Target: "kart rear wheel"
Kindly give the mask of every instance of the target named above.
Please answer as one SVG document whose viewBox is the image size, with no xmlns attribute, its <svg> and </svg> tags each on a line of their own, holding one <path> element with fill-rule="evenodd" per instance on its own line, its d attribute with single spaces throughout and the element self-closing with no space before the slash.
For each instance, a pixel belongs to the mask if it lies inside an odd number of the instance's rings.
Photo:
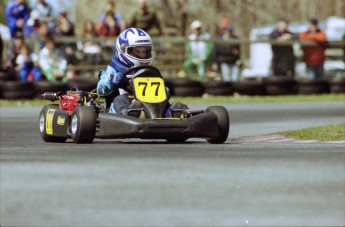
<svg viewBox="0 0 345 227">
<path fill-rule="evenodd" d="M 96 118 L 94 110 L 90 107 L 84 106 L 78 106 L 74 111 L 71 117 L 71 126 L 70 124 L 71 132 L 71 136 L 74 142 L 77 143 L 92 143 L 94 139 L 95 135 L 96 127 Z"/>
<path fill-rule="evenodd" d="M 57 105 L 47 105 L 42 108 L 42 109 L 39 116 L 39 128 L 42 139 L 46 142 L 55 142 L 62 143 L 66 141 L 68 139 L 65 137 L 59 137 L 48 135 L 46 131 L 46 125 L 47 111 L 50 109 L 59 109 Z"/>
<path fill-rule="evenodd" d="M 230 121 L 228 111 L 222 106 L 211 106 L 206 109 L 206 112 L 210 112 L 215 113 L 218 119 L 218 128 L 219 136 L 216 138 L 208 138 L 206 139 L 208 143 L 214 144 L 218 144 L 223 143 L 227 140 L 229 133 L 230 125 Z"/>
</svg>

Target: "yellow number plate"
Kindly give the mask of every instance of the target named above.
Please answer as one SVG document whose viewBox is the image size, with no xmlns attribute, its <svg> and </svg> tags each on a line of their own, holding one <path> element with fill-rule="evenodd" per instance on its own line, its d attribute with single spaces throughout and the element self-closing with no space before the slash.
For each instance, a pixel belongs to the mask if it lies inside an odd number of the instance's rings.
<svg viewBox="0 0 345 227">
<path fill-rule="evenodd" d="M 53 120 L 54 114 L 56 110 L 54 109 L 50 109 L 47 111 L 46 118 L 46 132 L 48 135 L 52 135 L 53 133 Z"/>
<path fill-rule="evenodd" d="M 157 103 L 162 102 L 167 99 L 166 92 L 164 82 L 162 78 L 158 77 L 136 77 L 138 78 L 134 78 L 133 82 L 136 99 L 143 102 L 150 103 Z"/>
</svg>

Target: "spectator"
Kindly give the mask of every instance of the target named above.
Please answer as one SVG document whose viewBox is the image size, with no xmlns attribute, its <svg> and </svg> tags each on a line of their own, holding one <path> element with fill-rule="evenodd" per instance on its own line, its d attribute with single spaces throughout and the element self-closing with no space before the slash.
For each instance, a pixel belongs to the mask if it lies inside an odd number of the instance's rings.
<svg viewBox="0 0 345 227">
<path fill-rule="evenodd" d="M 2 35 L 0 32 L 0 70 L 4 69 L 3 68 L 3 44 Z"/>
<path fill-rule="evenodd" d="M 68 17 L 67 11 L 64 9 L 62 9 L 59 14 L 56 21 L 56 34 L 57 36 L 68 37 L 72 37 L 75 35 L 74 30 L 74 25 L 73 23 Z M 74 65 L 78 64 L 78 60 L 76 56 L 76 50 L 77 48 L 75 42 L 69 42 L 57 45 L 57 48 L 61 49 L 65 59 L 66 59 L 68 64 Z"/>
<path fill-rule="evenodd" d="M 192 34 L 189 37 L 190 42 L 188 43 L 186 48 L 187 58 L 184 63 L 184 67 L 186 71 L 188 77 L 192 77 L 197 74 L 198 75 L 197 80 L 203 80 L 205 75 L 205 68 L 210 62 L 210 58 L 212 53 L 213 47 L 211 43 L 209 42 L 210 36 L 208 33 L 202 31 L 202 22 L 196 20 L 191 23 Z"/>
<path fill-rule="evenodd" d="M 25 39 L 26 38 L 35 38 L 39 37 L 39 32 L 40 24 L 39 15 L 38 11 L 34 10 L 32 10 L 30 14 L 30 17 L 27 22 L 25 26 L 24 27 L 23 31 Z"/>
<path fill-rule="evenodd" d="M 240 67 L 241 64 L 240 59 L 240 46 L 237 44 L 229 43 L 229 41 L 238 39 L 238 37 L 234 34 L 232 25 L 228 25 L 223 32 L 223 34 L 219 34 L 217 38 L 219 38 L 224 42 L 216 42 L 214 52 L 214 59 L 216 63 L 220 66 L 222 77 L 224 81 L 239 81 Z"/>
<path fill-rule="evenodd" d="M 67 11 L 64 9 L 62 9 L 59 14 L 56 20 L 56 27 L 55 32 L 57 35 L 64 36 L 74 36 L 74 26 L 73 22 L 69 19 Z"/>
<path fill-rule="evenodd" d="M 272 44 L 272 55 L 273 53 L 272 62 L 273 76 L 285 76 L 294 77 L 295 73 L 295 59 L 293 51 L 293 48 L 291 44 L 277 45 Z M 294 35 L 288 29 L 289 22 L 285 19 L 279 19 L 276 30 L 275 28 L 270 35 L 270 39 L 280 42 L 288 41 L 294 39 Z"/>
<path fill-rule="evenodd" d="M 345 44 L 342 45 L 344 45 L 343 48 L 343 60 L 345 64 Z M 343 36 L 343 40 L 345 43 L 345 33 Z"/>
<path fill-rule="evenodd" d="M 300 36 L 300 40 L 305 41 L 312 41 L 316 42 L 316 46 L 303 46 L 302 48 L 304 53 L 303 58 L 306 64 L 307 70 L 307 77 L 311 79 L 314 78 L 322 78 L 324 75 L 325 48 L 325 43 L 326 45 L 327 40 L 325 32 L 321 30 L 318 26 L 318 21 L 315 17 L 310 20 L 310 25 L 309 30 L 301 33 Z"/>
<path fill-rule="evenodd" d="M 122 31 L 123 30 L 124 30 L 126 26 L 125 27 L 125 23 L 122 19 L 122 18 L 121 14 L 115 11 L 115 4 L 114 0 L 107 0 L 105 7 L 105 12 L 101 14 L 100 19 L 99 17 L 99 22 L 102 22 L 105 18 L 107 14 L 108 13 L 109 13 L 113 14 L 115 19 L 119 25 Z"/>
<path fill-rule="evenodd" d="M 13 43 L 11 47 L 10 48 L 7 58 L 4 63 L 4 67 L 6 71 L 7 71 L 11 74 L 15 75 L 16 63 L 17 56 L 20 54 L 21 48 L 25 45 L 24 38 L 22 34 L 23 33 L 17 33 L 13 40 Z"/>
<path fill-rule="evenodd" d="M 48 37 L 45 42 L 45 46 L 44 47 L 39 53 L 39 59 L 38 59 L 40 67 L 47 80 L 52 81 L 61 81 L 65 82 L 69 80 L 66 75 L 67 66 L 67 60 L 63 58 L 62 54 L 60 54 L 58 49 L 55 49 L 55 42 L 54 38 L 50 37 Z"/>
<path fill-rule="evenodd" d="M 120 34 L 121 30 L 121 29 L 115 18 L 113 13 L 108 12 L 102 22 L 97 25 L 97 31 L 100 37 L 114 37 Z M 114 44 L 112 39 L 106 39 L 102 45 L 104 57 L 106 59 L 110 59 L 113 54 L 113 48 Z"/>
<path fill-rule="evenodd" d="M 45 44 L 44 44 L 46 39 L 49 37 L 51 37 L 53 35 L 49 30 L 48 24 L 44 22 L 40 25 L 40 27 L 38 31 L 38 37 L 42 40 L 44 40 L 40 42 L 40 46 L 39 46 L 41 50 L 43 48 Z"/>
<path fill-rule="evenodd" d="M 156 16 L 155 12 L 149 10 L 146 0 L 138 0 L 138 5 L 139 9 L 134 14 L 131 21 L 130 26 L 131 27 L 141 28 L 142 29 L 150 34 L 155 34 L 160 35 L 163 33 L 162 30 L 160 23 L 157 16 Z M 156 28 L 156 32 L 152 30 Z"/>
<path fill-rule="evenodd" d="M 6 18 L 10 32 L 12 38 L 14 38 L 17 32 L 23 33 L 23 29 L 26 23 L 30 16 L 30 13 L 29 8 L 25 2 L 25 0 L 16 0 L 14 1 L 10 1 L 7 6 L 6 11 Z"/>
<path fill-rule="evenodd" d="M 101 64 L 103 60 L 102 55 L 102 49 L 101 45 L 97 42 L 92 40 L 86 40 L 88 41 L 80 42 L 78 44 L 79 48 L 82 49 L 83 54 L 85 63 L 90 65 L 93 64 Z M 81 37 L 85 39 L 89 39 L 96 38 L 98 35 L 96 31 L 96 26 L 94 21 L 92 20 L 85 20 L 83 26 L 83 31 L 81 35 Z"/>
<path fill-rule="evenodd" d="M 36 4 L 34 5 L 33 10 L 37 11 L 39 16 L 39 19 L 40 23 L 47 23 L 50 30 L 54 27 L 53 12 L 52 6 L 49 4 L 44 0 L 37 0 Z"/>
<path fill-rule="evenodd" d="M 38 58 L 36 54 L 32 53 L 31 53 L 30 49 L 27 45 L 23 45 L 19 54 L 16 60 L 17 68 L 21 81 L 26 82 L 34 80 L 40 80 L 42 76 L 42 74 L 38 66 L 37 65 Z"/>
<path fill-rule="evenodd" d="M 121 29 L 115 18 L 113 13 L 108 12 L 103 20 L 98 24 L 97 29 L 99 36 L 104 37 L 114 37 L 120 34 L 121 30 Z"/>
</svg>

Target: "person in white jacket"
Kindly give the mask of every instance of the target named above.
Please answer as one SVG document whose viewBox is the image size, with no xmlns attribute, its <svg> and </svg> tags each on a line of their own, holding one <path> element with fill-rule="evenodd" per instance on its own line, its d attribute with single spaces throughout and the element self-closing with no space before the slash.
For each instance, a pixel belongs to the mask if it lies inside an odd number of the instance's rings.
<svg viewBox="0 0 345 227">
<path fill-rule="evenodd" d="M 52 37 L 48 37 L 45 42 L 45 46 L 43 48 L 39 53 L 39 58 L 38 62 L 41 69 L 47 80 L 52 81 L 59 81 L 66 82 L 68 81 L 68 77 L 66 76 L 67 66 L 67 61 L 62 56 L 59 52 L 59 50 L 55 48 L 55 41 Z"/>
</svg>

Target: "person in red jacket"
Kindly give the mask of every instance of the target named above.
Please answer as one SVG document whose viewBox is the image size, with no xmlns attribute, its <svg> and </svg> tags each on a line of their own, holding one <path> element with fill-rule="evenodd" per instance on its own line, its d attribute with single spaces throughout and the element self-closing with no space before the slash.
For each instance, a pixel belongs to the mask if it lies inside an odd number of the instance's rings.
<svg viewBox="0 0 345 227">
<path fill-rule="evenodd" d="M 300 36 L 300 40 L 305 41 L 313 41 L 317 43 L 316 46 L 302 46 L 304 54 L 303 59 L 306 64 L 307 70 L 307 77 L 311 79 L 314 78 L 322 78 L 324 75 L 325 48 L 325 43 L 326 45 L 327 40 L 325 32 L 321 30 L 318 26 L 318 21 L 316 18 L 310 19 L 310 25 L 309 30 L 301 33 Z"/>
</svg>

